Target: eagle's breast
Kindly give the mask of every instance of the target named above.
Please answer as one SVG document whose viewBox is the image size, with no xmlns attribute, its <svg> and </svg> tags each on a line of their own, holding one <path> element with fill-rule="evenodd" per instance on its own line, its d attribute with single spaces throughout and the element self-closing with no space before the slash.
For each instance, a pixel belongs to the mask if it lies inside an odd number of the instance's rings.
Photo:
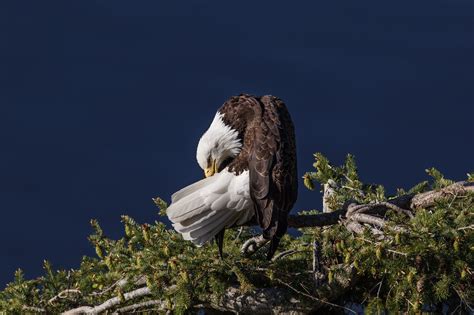
<svg viewBox="0 0 474 315">
<path fill-rule="evenodd" d="M 262 115 L 261 105 L 257 99 L 248 95 L 241 95 L 232 97 L 222 105 L 218 112 L 224 116 L 222 116 L 224 123 L 234 130 L 238 132 L 239 138 L 242 144 L 241 152 L 228 164 L 229 170 L 237 175 L 249 169 L 248 164 L 252 151 L 257 129 L 261 123 Z"/>
</svg>

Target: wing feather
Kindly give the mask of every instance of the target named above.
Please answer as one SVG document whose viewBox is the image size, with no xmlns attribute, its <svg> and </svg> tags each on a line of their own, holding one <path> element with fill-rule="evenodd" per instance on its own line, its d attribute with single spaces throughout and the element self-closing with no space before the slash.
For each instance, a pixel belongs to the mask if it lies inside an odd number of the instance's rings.
<svg viewBox="0 0 474 315">
<path fill-rule="evenodd" d="M 167 209 L 167 214 L 177 232 L 181 233 L 185 239 L 190 240 L 196 244 L 201 245 L 213 237 L 220 231 L 225 228 L 232 226 L 243 218 L 251 218 L 253 211 L 249 190 L 249 176 L 247 171 L 237 175 L 225 170 L 211 177 L 204 179 L 181 190 L 179 196 Z"/>
<path fill-rule="evenodd" d="M 209 182 L 209 178 L 204 178 L 206 179 L 201 180 L 190 185 L 174 193 L 171 197 L 172 202 L 176 202 L 182 198 L 189 195 L 199 189 L 203 188 Z"/>
<path fill-rule="evenodd" d="M 248 162 L 250 178 L 250 191 L 254 205 L 256 217 L 267 238 L 280 237 L 287 231 L 287 217 L 296 199 L 297 186 L 296 163 L 296 153 L 293 124 L 285 105 L 282 101 L 272 96 L 265 96 L 260 99 L 261 110 L 255 112 L 261 114 L 261 118 L 255 117 L 256 123 L 252 125 L 254 138 L 250 157 Z"/>
</svg>

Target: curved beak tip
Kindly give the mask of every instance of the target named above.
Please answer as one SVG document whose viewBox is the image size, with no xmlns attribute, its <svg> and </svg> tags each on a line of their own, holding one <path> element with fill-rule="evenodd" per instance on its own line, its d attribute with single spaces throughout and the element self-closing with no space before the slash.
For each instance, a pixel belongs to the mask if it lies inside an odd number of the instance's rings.
<svg viewBox="0 0 474 315">
<path fill-rule="evenodd" d="M 209 168 L 207 169 L 206 169 L 204 173 L 206 178 L 214 175 L 213 169 Z"/>
<path fill-rule="evenodd" d="M 217 164 L 215 160 L 214 159 L 211 166 L 205 169 L 204 173 L 206 178 L 212 176 L 216 173 L 217 173 Z"/>
</svg>

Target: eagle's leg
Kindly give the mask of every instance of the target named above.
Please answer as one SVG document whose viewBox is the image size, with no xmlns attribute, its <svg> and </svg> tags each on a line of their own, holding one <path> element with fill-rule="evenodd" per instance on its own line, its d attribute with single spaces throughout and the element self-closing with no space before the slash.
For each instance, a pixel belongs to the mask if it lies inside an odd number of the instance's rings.
<svg viewBox="0 0 474 315">
<path fill-rule="evenodd" d="M 225 229 L 222 229 L 220 232 L 215 235 L 215 240 L 218 247 L 219 255 L 220 259 L 223 259 L 223 249 L 224 237 Z"/>
<path fill-rule="evenodd" d="M 277 249 L 280 242 L 280 238 L 276 236 L 274 236 L 270 241 L 270 245 L 267 254 L 267 260 L 271 260 L 273 257 Z"/>
</svg>

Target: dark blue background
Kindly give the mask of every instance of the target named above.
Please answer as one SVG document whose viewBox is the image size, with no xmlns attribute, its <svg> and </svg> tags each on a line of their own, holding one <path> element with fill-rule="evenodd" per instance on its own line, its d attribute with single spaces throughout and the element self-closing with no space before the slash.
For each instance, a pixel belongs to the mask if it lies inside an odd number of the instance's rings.
<svg viewBox="0 0 474 315">
<path fill-rule="evenodd" d="M 40 275 L 42 259 L 50 259 L 57 268 L 77 267 L 81 256 L 94 254 L 86 238 L 90 232 L 89 219 L 98 217 L 108 235 L 118 238 L 123 232 L 119 215 L 129 214 L 140 222 L 152 222 L 157 219 L 157 211 L 150 198 L 157 196 L 167 199 L 175 191 L 203 176 L 195 160 L 196 143 L 218 108 L 229 96 L 243 92 L 278 95 L 286 101 L 296 125 L 300 175 L 312 168 L 312 152 L 321 151 L 338 164 L 348 152 L 356 154 L 363 180 L 385 184 L 391 193 L 398 187 L 408 187 L 426 178 L 424 168 L 435 166 L 451 178 L 462 179 L 473 167 L 474 78 L 473 5 L 472 0 L 382 1 L 309 1 L 305 2 L 271 1 L 195 1 L 179 4 L 174 1 L 116 1 L 9 2 L 0 4 L 0 246 L 0 287 L 10 280 L 16 267 L 25 269 L 28 277 Z M 320 194 L 308 192 L 301 188 L 296 210 L 320 208 Z"/>
</svg>

